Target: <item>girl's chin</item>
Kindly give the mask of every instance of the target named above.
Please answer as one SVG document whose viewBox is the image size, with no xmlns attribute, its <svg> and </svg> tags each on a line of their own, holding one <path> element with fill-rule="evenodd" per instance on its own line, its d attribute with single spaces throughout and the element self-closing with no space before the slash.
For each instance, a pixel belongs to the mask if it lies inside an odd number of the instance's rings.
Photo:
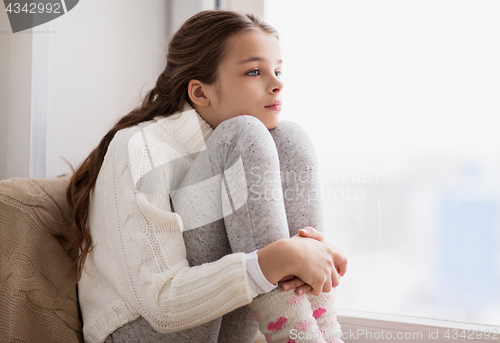
<svg viewBox="0 0 500 343">
<path fill-rule="evenodd" d="M 279 123 L 279 119 L 277 115 L 273 120 L 269 120 L 263 121 L 263 122 L 267 129 L 273 129 L 277 127 Z"/>
</svg>

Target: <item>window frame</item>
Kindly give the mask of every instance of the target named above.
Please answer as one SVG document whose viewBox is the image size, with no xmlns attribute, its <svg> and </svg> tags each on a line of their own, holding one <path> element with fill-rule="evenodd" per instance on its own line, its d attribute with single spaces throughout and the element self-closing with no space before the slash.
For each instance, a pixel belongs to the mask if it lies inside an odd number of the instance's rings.
<svg viewBox="0 0 500 343">
<path fill-rule="evenodd" d="M 452 341 L 458 343 L 473 342 L 500 342 L 500 326 L 487 325 L 454 321 L 440 320 L 432 318 L 426 318 L 352 310 L 344 309 L 338 309 L 337 314 L 338 320 L 341 325 L 344 339 L 346 342 L 353 341 L 361 343 L 372 343 L 374 340 L 379 341 L 393 341 L 397 340 L 409 342 L 437 341 L 435 342 Z M 477 339 L 476 334 L 480 331 L 497 332 L 496 339 L 488 338 L 483 338 Z M 402 339 L 396 339 L 399 332 L 401 334 Z M 404 333 L 409 333 L 408 338 L 404 337 Z M 461 335 L 467 337 L 464 339 Z M 386 337 L 391 334 L 390 338 Z M 419 337 L 419 333 L 423 334 Z M 432 338 L 428 337 L 432 334 Z"/>
</svg>

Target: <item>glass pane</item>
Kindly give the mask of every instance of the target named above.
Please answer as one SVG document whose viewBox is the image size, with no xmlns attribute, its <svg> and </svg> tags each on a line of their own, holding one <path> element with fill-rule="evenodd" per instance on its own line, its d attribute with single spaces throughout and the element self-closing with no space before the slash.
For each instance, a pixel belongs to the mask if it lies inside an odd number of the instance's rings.
<svg viewBox="0 0 500 343">
<path fill-rule="evenodd" d="M 500 119 L 500 1 L 321 1 L 265 0 L 265 19 L 279 31 L 284 62 L 283 77 L 285 84 L 282 118 L 300 122 L 312 136 L 322 165 L 321 178 L 328 225 L 328 237 L 345 249 L 350 262 L 348 271 L 339 288 L 339 308 L 500 325 Z"/>
</svg>

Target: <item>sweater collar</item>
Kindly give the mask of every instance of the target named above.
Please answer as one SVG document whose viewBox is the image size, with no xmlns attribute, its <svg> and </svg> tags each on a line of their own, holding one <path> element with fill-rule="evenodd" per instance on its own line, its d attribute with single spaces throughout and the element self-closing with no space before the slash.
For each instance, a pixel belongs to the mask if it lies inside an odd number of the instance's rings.
<svg viewBox="0 0 500 343">
<path fill-rule="evenodd" d="M 205 143 L 213 132 L 212 128 L 197 112 L 197 111 L 186 102 L 183 107 L 183 110 L 175 113 L 169 116 L 157 120 L 175 141 L 189 154 L 196 153 L 206 149 Z"/>
</svg>

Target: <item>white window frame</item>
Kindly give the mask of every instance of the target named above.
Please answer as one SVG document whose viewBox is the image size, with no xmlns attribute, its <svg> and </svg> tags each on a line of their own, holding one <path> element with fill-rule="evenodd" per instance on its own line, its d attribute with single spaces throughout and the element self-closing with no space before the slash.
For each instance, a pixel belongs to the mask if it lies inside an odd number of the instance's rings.
<svg viewBox="0 0 500 343">
<path fill-rule="evenodd" d="M 338 309 L 338 320 L 341 325 L 345 343 L 346 342 L 370 343 L 375 341 L 380 342 L 402 341 L 407 342 L 443 342 L 450 341 L 458 343 L 472 342 L 500 342 L 500 326 L 495 326 L 434 319 L 399 315 L 376 313 L 343 309 Z M 496 339 L 488 338 L 475 338 L 482 332 L 486 330 L 489 332 L 497 332 Z M 397 340 L 398 335 L 403 338 Z M 474 339 L 468 339 L 470 337 Z"/>
</svg>

